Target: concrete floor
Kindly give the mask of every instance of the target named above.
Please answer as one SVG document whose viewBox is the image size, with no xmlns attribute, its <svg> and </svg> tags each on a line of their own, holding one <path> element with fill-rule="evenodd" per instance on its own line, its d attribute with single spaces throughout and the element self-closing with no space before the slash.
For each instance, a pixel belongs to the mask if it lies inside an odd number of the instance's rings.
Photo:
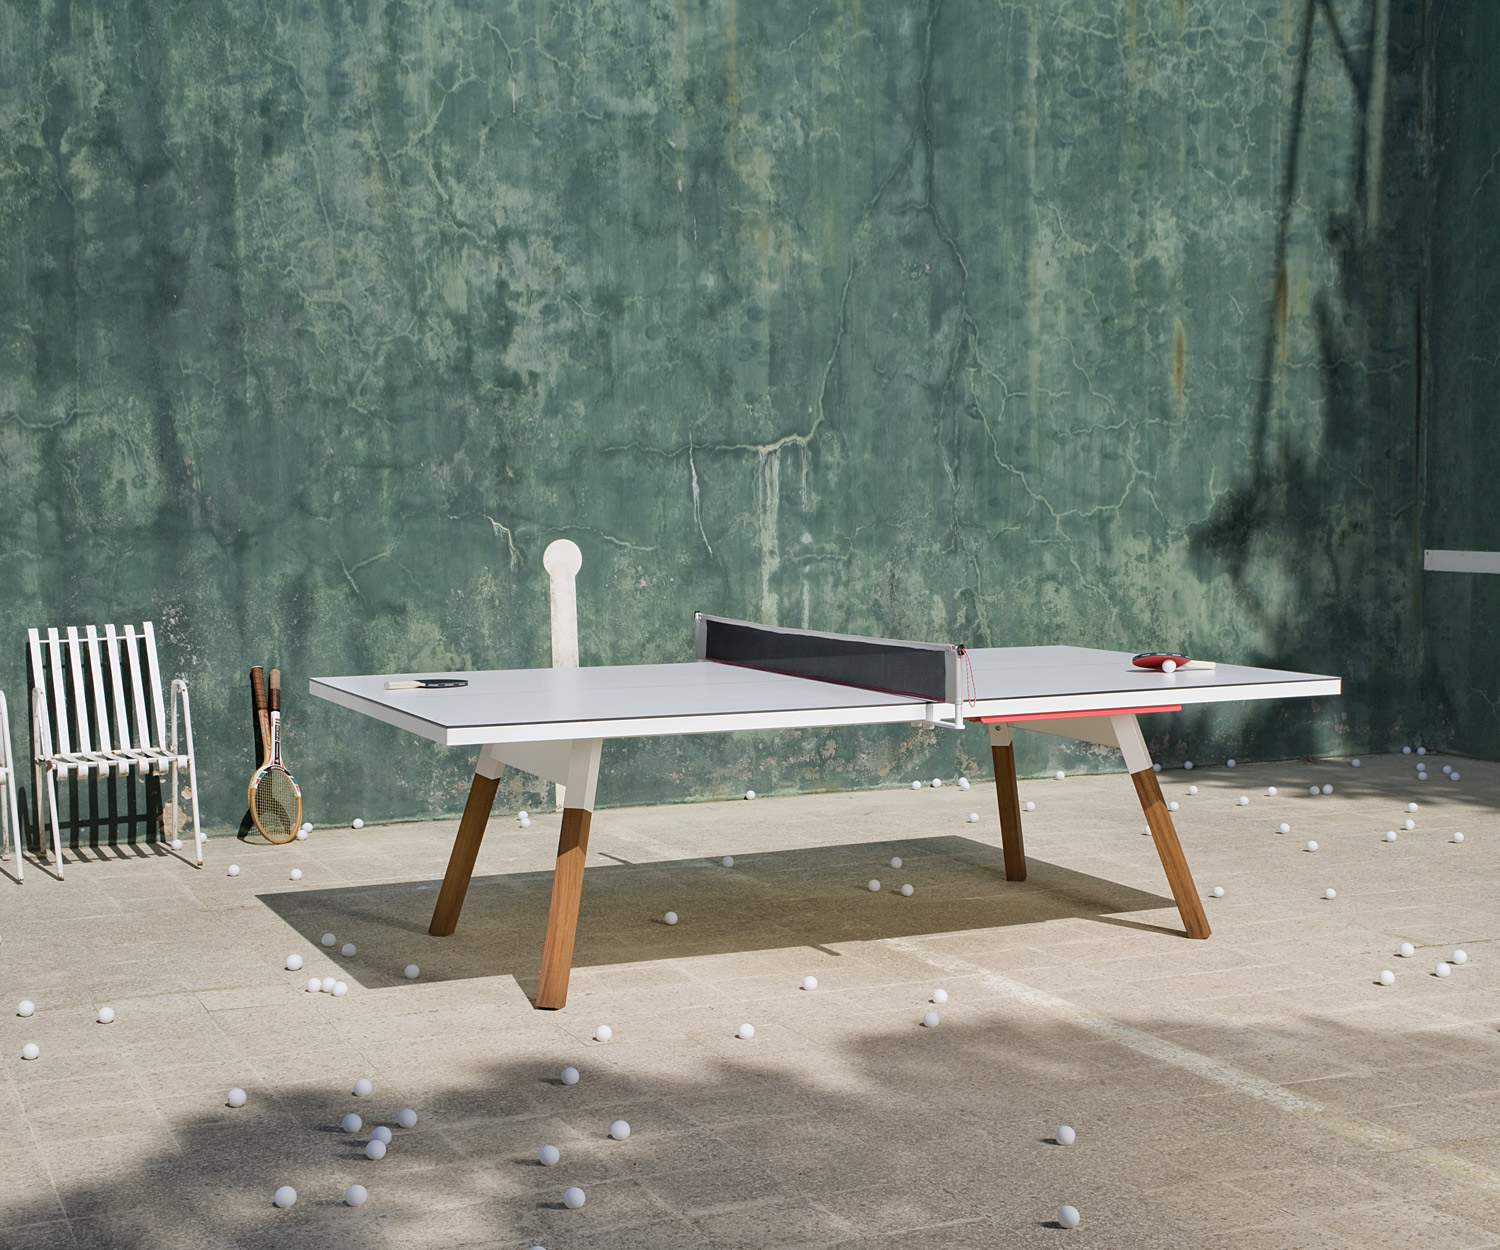
<svg viewBox="0 0 1500 1250">
<path fill-rule="evenodd" d="M 887 791 L 599 813 L 569 1008 L 552 1014 L 531 1009 L 558 817 L 495 815 L 457 935 L 435 940 L 424 932 L 451 841 L 451 823 L 316 831 L 305 844 L 210 841 L 204 871 L 157 847 L 70 860 L 63 884 L 29 864 L 25 887 L 1 884 L 0 963 L 0 1246 L 140 1248 L 371 1247 L 730 1248 L 844 1246 L 883 1250 L 1047 1245 L 1230 1248 L 1500 1246 L 1500 765 L 1457 760 L 1463 779 L 1418 782 L 1406 757 L 1162 773 L 1215 935 L 1186 941 L 1125 775 L 1023 782 L 1031 877 L 1004 881 L 992 788 Z M 405 1105 L 422 1117 L 375 1163 L 337 1125 L 347 1110 L 388 1125 Z M 330 972 L 349 982 L 346 998 L 305 992 L 306 977 Z M 935 1030 L 918 1025 L 935 987 L 951 994 Z M 1461 945 L 1471 959 L 1440 980 L 1433 966 Z M 359 946 L 349 960 L 319 945 L 325 930 Z M 1071 1232 L 1053 1222 L 1063 1202 L 1083 1213 Z M 363 1208 L 340 1202 L 353 1181 L 370 1190 Z M 270 1202 L 283 1183 L 300 1193 L 286 1212 Z M 570 1184 L 588 1192 L 581 1211 L 559 1202 Z M 1385 843 L 1417 800 L 1416 829 Z M 626 1142 L 605 1135 L 621 1116 L 634 1127 Z M 1078 1130 L 1071 1148 L 1051 1140 L 1060 1123 Z M 535 1161 L 549 1142 L 563 1153 L 556 1168 Z M 249 1092 L 245 1108 L 224 1105 L 231 1085 Z M 349 1094 L 360 1076 L 375 1082 L 369 1099 Z M 573 1088 L 557 1079 L 567 1063 L 583 1073 Z"/>
</svg>

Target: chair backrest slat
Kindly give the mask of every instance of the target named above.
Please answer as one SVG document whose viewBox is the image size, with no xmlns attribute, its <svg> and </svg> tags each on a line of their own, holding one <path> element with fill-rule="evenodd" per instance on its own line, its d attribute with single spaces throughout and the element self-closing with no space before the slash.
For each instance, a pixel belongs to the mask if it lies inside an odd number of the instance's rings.
<svg viewBox="0 0 1500 1250">
<path fill-rule="evenodd" d="M 72 752 L 65 692 L 61 662 L 61 644 L 57 628 L 49 628 L 47 645 L 49 653 L 51 680 L 50 690 L 44 692 L 44 698 L 50 695 L 56 724 L 55 731 L 59 752 L 66 755 Z"/>
<path fill-rule="evenodd" d="M 73 705 L 76 722 L 78 749 L 80 753 L 91 753 L 90 712 L 83 671 L 81 643 L 77 627 L 68 626 L 66 638 L 66 648 L 70 673 L 72 681 Z"/>
<path fill-rule="evenodd" d="M 149 677 L 151 701 L 156 735 L 155 748 L 162 750 L 167 750 L 166 718 L 161 677 L 153 625 L 152 621 L 144 621 L 142 626 Z"/>
<path fill-rule="evenodd" d="M 125 650 L 135 713 L 136 744 L 141 750 L 150 748 L 149 731 L 138 650 L 139 638 L 133 625 L 126 625 L 124 629 Z"/>
<path fill-rule="evenodd" d="M 121 665 L 121 645 L 113 624 L 105 624 L 105 647 L 108 658 L 115 719 L 115 740 L 119 749 L 126 750 L 130 748 L 129 722 L 125 703 L 125 683 Z"/>
<path fill-rule="evenodd" d="M 84 627 L 84 637 L 88 644 L 89 675 L 94 681 L 94 735 L 99 741 L 99 750 L 104 751 L 112 750 L 109 728 L 109 704 L 104 697 L 104 671 L 100 663 L 99 648 L 99 631 L 90 624 Z"/>
<path fill-rule="evenodd" d="M 41 692 L 41 700 L 34 700 L 33 705 L 37 712 L 39 741 L 34 744 L 34 750 L 42 757 L 52 756 L 53 752 L 50 711 L 47 700 L 47 677 L 39 631 L 37 628 L 29 628 L 28 633 L 33 689 Z"/>
</svg>

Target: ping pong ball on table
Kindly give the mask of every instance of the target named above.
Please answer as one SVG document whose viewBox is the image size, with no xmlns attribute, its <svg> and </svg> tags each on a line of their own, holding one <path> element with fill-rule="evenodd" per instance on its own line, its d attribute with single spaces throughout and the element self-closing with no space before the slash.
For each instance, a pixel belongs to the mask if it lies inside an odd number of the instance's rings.
<svg viewBox="0 0 1500 1250">
<path fill-rule="evenodd" d="M 560 1151 L 553 1145 L 543 1145 L 538 1154 L 538 1160 L 541 1165 L 547 1167 L 555 1166 L 560 1160 Z"/>
<path fill-rule="evenodd" d="M 417 1113 L 412 1108 L 405 1108 L 398 1114 L 397 1121 L 400 1126 L 408 1129 L 415 1126 L 418 1121 Z"/>
<path fill-rule="evenodd" d="M 360 818 L 355 817 L 351 822 L 351 827 L 355 829 L 360 829 L 364 827 L 364 821 Z"/>
<path fill-rule="evenodd" d="M 1399 949 L 1399 953 L 1401 957 L 1408 958 L 1413 956 L 1415 949 L 1412 943 L 1408 942 L 1401 942 Z"/>
<path fill-rule="evenodd" d="M 1176 661 L 1168 659 L 1163 662 L 1161 666 L 1161 671 L 1166 674 L 1170 674 L 1175 673 L 1177 666 Z"/>
<path fill-rule="evenodd" d="M 341 1121 L 341 1129 L 346 1133 L 354 1133 L 359 1131 L 362 1127 L 362 1118 L 357 1114 L 352 1112 L 345 1115 Z"/>
<path fill-rule="evenodd" d="M 749 1040 L 753 1038 L 755 1034 L 755 1029 L 753 1025 L 747 1022 L 740 1025 L 737 1031 L 737 1036 L 742 1040 Z"/>
<path fill-rule="evenodd" d="M 571 1066 L 567 1066 L 561 1071 L 560 1078 L 562 1084 L 569 1086 L 576 1085 L 579 1081 L 580 1077 L 578 1069 Z"/>
<path fill-rule="evenodd" d="M 336 942 L 336 937 L 333 933 L 329 932 L 322 935 L 321 944 L 326 947 L 332 947 Z"/>
<path fill-rule="evenodd" d="M 373 1087 L 372 1082 L 365 1078 L 359 1078 L 354 1085 L 352 1091 L 355 1096 L 362 1097 L 367 1097 L 372 1093 Z"/>
<path fill-rule="evenodd" d="M 238 1108 L 244 1106 L 247 1100 L 246 1092 L 242 1089 L 237 1087 L 228 1091 L 227 1100 L 227 1105 L 233 1108 Z"/>
<path fill-rule="evenodd" d="M 228 866 L 227 875 L 231 877 L 238 876 L 240 873 L 240 867 L 236 864 L 232 864 Z"/>
<path fill-rule="evenodd" d="M 663 918 L 665 924 L 669 926 L 675 926 L 678 922 L 678 914 L 672 911 L 667 911 Z"/>
<path fill-rule="evenodd" d="M 867 887 L 870 892 L 878 892 L 882 888 L 878 879 L 872 879 L 867 883 Z"/>
<path fill-rule="evenodd" d="M 1060 1145 L 1067 1146 L 1074 1144 L 1076 1137 L 1075 1131 L 1071 1126 L 1064 1125 L 1057 1128 L 1054 1135 L 1056 1140 Z"/>
<path fill-rule="evenodd" d="M 420 975 L 420 966 L 414 963 L 406 966 L 404 970 L 404 975 L 407 979 L 416 980 Z"/>
<path fill-rule="evenodd" d="M 1383 970 L 1379 975 L 1379 981 L 1381 985 L 1388 986 L 1393 984 L 1395 979 L 1394 973 L 1389 970 Z"/>
<path fill-rule="evenodd" d="M 297 881 L 301 880 L 303 875 L 301 870 L 295 868 L 290 871 L 289 879 L 293 881 Z"/>
<path fill-rule="evenodd" d="M 115 1010 L 109 1006 L 101 1006 L 98 1011 L 97 1016 L 98 1023 L 107 1024 L 112 1023 L 116 1017 Z"/>
<path fill-rule="evenodd" d="M 818 982 L 816 978 L 812 976 L 806 976 L 801 983 L 803 990 L 810 991 L 815 990 L 818 986 Z"/>
<path fill-rule="evenodd" d="M 612 1028 L 606 1024 L 602 1024 L 597 1027 L 594 1035 L 596 1040 L 605 1044 L 612 1039 L 613 1033 Z"/>
<path fill-rule="evenodd" d="M 356 1183 L 347 1187 L 344 1194 L 344 1201 L 347 1206 L 360 1206 L 368 1200 L 368 1192 L 365 1187 Z"/>
</svg>

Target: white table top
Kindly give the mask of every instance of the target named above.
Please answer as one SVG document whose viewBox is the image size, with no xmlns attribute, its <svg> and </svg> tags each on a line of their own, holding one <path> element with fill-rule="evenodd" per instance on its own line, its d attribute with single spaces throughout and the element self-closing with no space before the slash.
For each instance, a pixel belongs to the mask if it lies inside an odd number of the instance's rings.
<svg viewBox="0 0 1500 1250">
<path fill-rule="evenodd" d="M 953 717 L 953 706 L 710 662 L 506 670 L 443 674 L 429 672 L 312 679 L 311 694 L 446 745 L 566 740 L 921 721 L 930 708 L 945 720 Z M 1342 690 L 1338 677 L 1222 664 L 1212 670 L 1187 670 L 1168 675 L 1131 666 L 1131 653 L 1066 646 L 969 649 L 977 701 L 960 707 L 965 719 L 1174 706 L 1212 702 L 1335 695 Z M 430 690 L 385 690 L 385 681 L 419 677 L 465 677 L 467 687 Z"/>
</svg>

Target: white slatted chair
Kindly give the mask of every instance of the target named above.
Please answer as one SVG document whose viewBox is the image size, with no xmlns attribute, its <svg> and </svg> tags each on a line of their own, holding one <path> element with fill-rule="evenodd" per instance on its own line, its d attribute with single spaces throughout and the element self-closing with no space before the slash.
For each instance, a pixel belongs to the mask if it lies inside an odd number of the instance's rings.
<svg viewBox="0 0 1500 1250">
<path fill-rule="evenodd" d="M 124 777 L 133 767 L 143 779 L 155 774 L 170 773 L 174 840 L 179 832 L 178 769 L 188 769 L 196 859 L 202 867 L 204 838 L 201 831 L 188 688 L 182 677 L 171 681 L 171 735 L 168 739 L 161 677 L 153 625 L 147 621 L 139 627 L 106 625 L 80 628 L 29 630 L 32 694 L 32 723 L 38 829 L 43 829 L 42 794 L 44 783 L 48 799 L 52 844 L 58 879 L 63 877 L 58 814 L 57 779 L 76 773 L 82 778 L 94 770 L 106 778 L 112 769 Z M 179 702 L 186 750 L 178 752 Z"/>
<path fill-rule="evenodd" d="M 14 849 L 19 880 L 23 875 L 22 860 L 20 853 L 21 830 L 17 797 L 17 774 L 9 725 L 8 707 L 4 694 L 0 691 L 0 792 L 0 822 L 3 826 L 2 858 L 8 858 Z"/>
</svg>

